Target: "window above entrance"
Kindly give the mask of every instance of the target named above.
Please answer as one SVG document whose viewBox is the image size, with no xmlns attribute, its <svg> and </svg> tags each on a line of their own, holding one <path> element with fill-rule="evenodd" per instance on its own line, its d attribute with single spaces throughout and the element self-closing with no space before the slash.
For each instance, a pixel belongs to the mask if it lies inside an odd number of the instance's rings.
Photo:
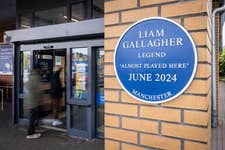
<svg viewBox="0 0 225 150">
<path fill-rule="evenodd" d="M 55 8 L 47 10 L 38 11 L 34 13 L 34 26 L 40 26 L 56 24 L 63 23 L 67 22 L 67 17 L 66 19 L 67 14 L 67 10 L 66 7 L 58 7 L 56 8 Z"/>
<path fill-rule="evenodd" d="M 59 24 L 69 22 L 79 22 L 79 21 L 92 19 L 99 18 L 103 18 L 104 14 L 104 1 L 100 0 L 68 0 L 64 2 L 60 2 L 60 3 L 57 1 L 53 3 L 52 0 L 44 0 L 46 1 L 41 1 L 37 4 L 41 7 L 38 8 L 32 4 L 22 3 L 19 5 L 29 5 L 29 7 L 19 7 L 17 16 L 19 18 L 17 23 L 19 28 L 21 29 L 48 25 Z"/>
</svg>

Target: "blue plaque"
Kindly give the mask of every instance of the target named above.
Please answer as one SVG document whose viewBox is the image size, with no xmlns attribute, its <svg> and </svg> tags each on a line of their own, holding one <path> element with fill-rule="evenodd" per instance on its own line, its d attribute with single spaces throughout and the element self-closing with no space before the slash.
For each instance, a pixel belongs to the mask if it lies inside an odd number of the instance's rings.
<svg viewBox="0 0 225 150">
<path fill-rule="evenodd" d="M 161 103 L 169 101 L 177 97 L 184 92 L 193 80 L 197 66 L 197 54 L 195 45 L 190 35 L 182 26 L 171 20 L 159 17 L 154 17 L 142 20 L 134 24 L 125 31 L 117 44 L 114 56 L 114 65 L 117 78 L 125 91 L 134 98 L 147 103 Z"/>
</svg>

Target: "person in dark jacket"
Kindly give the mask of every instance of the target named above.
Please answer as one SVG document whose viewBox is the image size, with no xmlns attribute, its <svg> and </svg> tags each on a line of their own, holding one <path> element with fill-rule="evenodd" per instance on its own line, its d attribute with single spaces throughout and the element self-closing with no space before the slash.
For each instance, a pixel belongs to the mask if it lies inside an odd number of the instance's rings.
<svg viewBox="0 0 225 150">
<path fill-rule="evenodd" d="M 24 109 L 25 107 L 27 112 L 28 110 L 29 124 L 26 138 L 29 139 L 38 138 L 42 135 L 39 133 L 35 133 L 35 125 L 38 120 L 39 112 L 39 107 L 40 105 L 42 92 L 41 91 L 41 79 L 40 72 L 41 74 L 40 67 L 41 66 L 35 66 L 31 72 L 28 77 L 28 81 L 25 85 L 25 90 L 24 105 Z"/>
<path fill-rule="evenodd" d="M 59 115 L 60 105 L 60 100 L 62 97 L 62 89 L 60 77 L 60 73 L 62 68 L 60 67 L 62 66 L 57 66 L 54 68 L 54 72 L 51 80 L 51 96 L 53 100 L 53 114 L 55 119 L 58 119 Z"/>
</svg>

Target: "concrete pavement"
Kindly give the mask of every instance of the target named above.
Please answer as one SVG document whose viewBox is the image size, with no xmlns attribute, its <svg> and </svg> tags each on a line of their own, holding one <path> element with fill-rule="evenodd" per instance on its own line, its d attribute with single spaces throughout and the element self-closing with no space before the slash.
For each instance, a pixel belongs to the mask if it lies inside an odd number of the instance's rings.
<svg viewBox="0 0 225 150">
<path fill-rule="evenodd" d="M 43 135 L 40 139 L 33 139 L 27 140 L 26 137 L 26 130 L 24 127 L 18 126 L 13 126 L 11 122 L 11 112 L 10 105 L 6 103 L 4 110 L 5 111 L 0 111 L 0 150 L 104 150 L 104 141 L 99 139 L 95 139 L 90 141 L 87 141 L 75 138 L 67 137 L 69 136 L 65 133 L 59 132 L 51 130 L 42 129 Z"/>
</svg>

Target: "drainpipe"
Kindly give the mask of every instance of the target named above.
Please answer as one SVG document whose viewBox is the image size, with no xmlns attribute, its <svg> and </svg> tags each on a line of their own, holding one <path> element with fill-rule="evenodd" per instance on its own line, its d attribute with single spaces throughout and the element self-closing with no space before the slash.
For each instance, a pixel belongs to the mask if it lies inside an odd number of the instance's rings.
<svg viewBox="0 0 225 150">
<path fill-rule="evenodd" d="M 213 87 L 212 94 L 212 99 L 213 97 L 212 104 L 212 127 L 215 128 L 217 127 L 217 116 L 218 118 L 217 109 L 217 101 L 216 80 L 216 47 L 215 40 L 216 42 L 215 33 L 215 20 L 216 14 L 220 12 L 225 11 L 225 5 L 221 6 L 223 7 L 217 8 L 215 9 L 212 14 L 212 89 Z"/>
</svg>

